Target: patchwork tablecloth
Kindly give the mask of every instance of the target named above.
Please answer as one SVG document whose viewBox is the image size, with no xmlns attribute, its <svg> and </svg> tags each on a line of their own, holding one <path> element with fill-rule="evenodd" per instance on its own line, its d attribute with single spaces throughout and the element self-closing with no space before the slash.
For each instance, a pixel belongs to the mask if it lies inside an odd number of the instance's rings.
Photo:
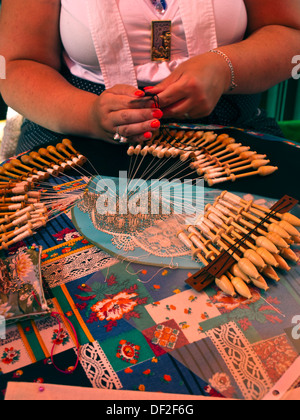
<svg viewBox="0 0 300 420">
<path fill-rule="evenodd" d="M 278 284 L 269 280 L 270 290 L 266 292 L 253 288 L 253 296 L 250 301 L 243 298 L 232 299 L 213 286 L 200 293 L 195 292 L 184 282 L 190 275 L 190 270 L 161 269 L 157 267 L 120 261 L 95 247 L 76 231 L 69 214 L 62 214 L 31 238 L 17 247 L 36 244 L 43 247 L 42 262 L 42 272 L 48 302 L 53 311 L 64 314 L 61 318 L 62 331 L 57 318 L 48 316 L 6 327 L 5 339 L 0 339 L 0 398 L 4 398 L 7 382 L 12 381 L 60 384 L 118 390 L 132 390 L 221 397 L 255 400 L 262 399 L 284 374 L 300 354 L 300 341 L 294 333 L 297 327 L 295 317 L 300 315 L 300 266 L 294 265 L 289 273 L 280 273 L 281 280 Z M 66 317 L 74 327 L 80 344 L 79 363 L 75 371 L 70 374 L 60 373 L 55 366 L 65 370 L 77 365 L 76 340 L 72 329 Z M 54 359 L 55 365 L 51 362 L 51 350 L 56 343 Z M 295 246 L 294 251 L 300 255 L 300 248 Z M 294 212 L 300 216 L 299 206 Z"/>
</svg>

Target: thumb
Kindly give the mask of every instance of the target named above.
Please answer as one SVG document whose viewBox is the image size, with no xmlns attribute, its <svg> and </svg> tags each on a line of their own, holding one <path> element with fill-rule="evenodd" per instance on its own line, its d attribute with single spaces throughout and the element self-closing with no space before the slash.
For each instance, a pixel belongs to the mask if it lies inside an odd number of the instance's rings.
<svg viewBox="0 0 300 420">
<path fill-rule="evenodd" d="M 172 74 L 171 74 L 166 78 L 155 86 L 146 88 L 146 92 L 148 93 L 148 92 L 152 94 L 159 94 L 166 90 L 168 88 L 173 84 L 176 83 L 180 76 L 180 74 L 179 76 L 175 70 Z"/>
</svg>

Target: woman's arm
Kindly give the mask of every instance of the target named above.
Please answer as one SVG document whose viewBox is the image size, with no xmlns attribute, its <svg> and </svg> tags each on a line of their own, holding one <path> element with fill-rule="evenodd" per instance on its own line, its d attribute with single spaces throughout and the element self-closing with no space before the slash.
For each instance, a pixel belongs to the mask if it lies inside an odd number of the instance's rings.
<svg viewBox="0 0 300 420">
<path fill-rule="evenodd" d="M 299 0 L 245 0 L 248 14 L 248 35 L 245 40 L 237 44 L 220 48 L 225 53 L 229 56 L 235 69 L 237 83 L 238 87 L 234 93 L 257 93 L 262 92 L 283 81 L 291 78 L 294 64 L 292 62 L 293 56 L 300 54 L 300 4 Z"/>
<path fill-rule="evenodd" d="M 124 85 L 116 86 L 99 97 L 93 94 L 78 89 L 69 84 L 59 73 L 61 62 L 61 46 L 59 32 L 60 0 L 3 0 L 0 17 L 0 54 L 6 59 L 6 80 L 0 80 L 0 90 L 6 103 L 25 117 L 51 130 L 65 134 L 71 134 L 111 140 L 116 131 L 116 127 L 121 126 L 120 134 L 128 137 L 141 135 L 146 132 L 151 132 L 155 130 L 150 124 L 157 118 L 152 115 L 155 110 L 150 108 L 151 104 L 137 100 L 136 91 L 134 87 Z"/>
<path fill-rule="evenodd" d="M 291 77 L 293 67 L 292 58 L 300 52 L 300 0 L 245 0 L 248 13 L 248 29 L 247 38 L 241 42 L 219 48 L 231 59 L 235 73 L 235 81 L 238 85 L 233 94 L 250 94 L 264 91 L 282 81 Z M 150 92 L 159 93 L 160 101 L 165 116 L 179 118 L 188 112 L 191 118 L 205 117 L 211 113 L 223 94 L 228 93 L 231 83 L 231 73 L 228 65 L 221 55 L 207 53 L 191 59 L 181 65 L 164 81 Z"/>
</svg>

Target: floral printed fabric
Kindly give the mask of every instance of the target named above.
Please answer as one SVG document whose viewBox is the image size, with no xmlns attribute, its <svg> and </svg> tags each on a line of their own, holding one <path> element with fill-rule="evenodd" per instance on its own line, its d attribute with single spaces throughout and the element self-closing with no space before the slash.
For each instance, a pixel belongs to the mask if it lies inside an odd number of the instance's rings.
<svg viewBox="0 0 300 420">
<path fill-rule="evenodd" d="M 4 317 L 7 323 L 12 323 L 25 318 L 45 314 L 49 312 L 43 289 L 41 271 L 41 256 L 42 248 L 21 248 L 12 256 L 0 262 L 0 316 Z"/>
</svg>

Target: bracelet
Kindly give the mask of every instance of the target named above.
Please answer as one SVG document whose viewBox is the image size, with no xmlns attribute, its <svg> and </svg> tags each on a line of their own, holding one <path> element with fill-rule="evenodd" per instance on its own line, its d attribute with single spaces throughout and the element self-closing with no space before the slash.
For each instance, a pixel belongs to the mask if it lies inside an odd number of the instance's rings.
<svg viewBox="0 0 300 420">
<path fill-rule="evenodd" d="M 231 61 L 227 55 L 221 51 L 219 50 L 213 50 L 215 49 L 209 51 L 209 52 L 217 54 L 223 57 L 227 63 L 230 69 L 231 73 L 231 85 L 229 90 L 230 92 L 239 86 L 235 83 L 235 74 L 233 65 Z"/>
</svg>

